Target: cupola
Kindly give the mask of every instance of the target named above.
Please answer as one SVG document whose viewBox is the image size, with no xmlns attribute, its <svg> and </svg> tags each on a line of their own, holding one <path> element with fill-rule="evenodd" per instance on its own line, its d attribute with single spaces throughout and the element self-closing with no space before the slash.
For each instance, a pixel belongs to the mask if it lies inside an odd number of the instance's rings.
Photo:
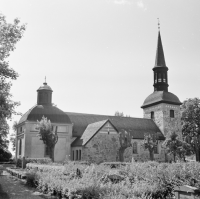
<svg viewBox="0 0 200 199">
<path fill-rule="evenodd" d="M 43 84 L 43 85 L 39 87 L 40 88 L 36 91 L 38 92 L 37 99 L 37 105 L 44 105 L 51 106 L 52 104 L 52 93 L 53 91 L 50 86 L 48 86 L 46 82 L 44 83 Z"/>
</svg>

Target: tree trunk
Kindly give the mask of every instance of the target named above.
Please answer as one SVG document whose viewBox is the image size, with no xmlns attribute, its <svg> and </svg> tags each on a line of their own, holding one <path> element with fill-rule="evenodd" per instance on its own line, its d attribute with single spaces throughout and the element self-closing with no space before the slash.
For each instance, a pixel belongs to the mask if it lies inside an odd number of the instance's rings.
<svg viewBox="0 0 200 199">
<path fill-rule="evenodd" d="M 53 163 L 54 161 L 54 150 L 55 146 L 51 147 L 50 148 L 50 157 Z"/>
<path fill-rule="evenodd" d="M 154 150 L 149 150 L 150 154 L 150 160 L 153 161 L 154 161 Z"/>
<path fill-rule="evenodd" d="M 174 158 L 174 162 L 176 162 L 176 154 L 174 152 L 173 156 Z"/>
<path fill-rule="evenodd" d="M 125 149 L 126 148 L 120 148 L 119 151 L 119 161 L 122 162 L 124 161 L 124 155 L 123 157 Z"/>
</svg>

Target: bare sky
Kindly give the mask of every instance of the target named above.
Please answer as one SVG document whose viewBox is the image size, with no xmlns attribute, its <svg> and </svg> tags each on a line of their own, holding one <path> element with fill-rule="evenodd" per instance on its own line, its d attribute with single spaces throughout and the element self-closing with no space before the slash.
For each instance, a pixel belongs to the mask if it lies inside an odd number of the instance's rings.
<svg viewBox="0 0 200 199">
<path fill-rule="evenodd" d="M 23 23 L 27 23 L 27 29 L 22 39 L 17 45 L 16 49 L 9 58 L 11 67 L 15 69 L 20 75 L 18 79 L 13 82 L 12 92 L 13 100 L 22 102 L 17 111 L 24 113 L 36 104 L 37 96 L 36 90 L 41 86 L 46 75 L 48 84 L 53 90 L 53 101 L 62 111 L 113 115 L 117 110 L 133 117 L 143 117 L 143 112 L 140 107 L 147 96 L 153 92 L 153 69 L 155 60 L 158 31 L 156 18 L 160 17 L 161 34 L 169 78 L 169 91 L 177 95 L 181 101 L 186 99 L 200 96 L 200 12 L 200 0 L 194 0 L 11 0 L 0 0 L 0 11 L 10 21 L 16 17 L 20 18 Z M 18 116 L 13 120 L 19 120 Z"/>
</svg>

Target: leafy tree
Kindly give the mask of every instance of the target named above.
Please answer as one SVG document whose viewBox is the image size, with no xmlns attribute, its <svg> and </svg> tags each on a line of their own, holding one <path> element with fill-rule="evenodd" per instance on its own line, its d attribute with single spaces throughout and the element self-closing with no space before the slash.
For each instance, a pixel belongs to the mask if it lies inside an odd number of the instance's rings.
<svg viewBox="0 0 200 199">
<path fill-rule="evenodd" d="M 119 140 L 120 144 L 119 153 L 119 161 L 123 162 L 124 160 L 124 153 L 125 149 L 131 146 L 131 137 L 130 133 L 124 130 L 122 130 L 119 134 Z"/>
<path fill-rule="evenodd" d="M 0 162 L 6 162 L 10 160 L 12 158 L 12 154 L 6 149 L 4 149 L 0 148 Z"/>
<path fill-rule="evenodd" d="M 184 160 L 185 162 L 185 157 L 186 155 L 190 155 L 192 153 L 191 146 L 187 143 L 184 141 L 179 139 L 177 134 L 174 132 L 172 132 L 168 138 L 164 141 L 163 146 L 165 148 L 166 148 L 167 153 L 173 156 L 173 159 L 175 163 L 176 161 L 176 157 L 177 157 Z"/>
<path fill-rule="evenodd" d="M 40 130 L 39 131 L 38 135 L 43 142 L 47 147 L 50 152 L 50 157 L 54 163 L 54 149 L 56 144 L 58 140 L 57 130 L 56 128 L 54 132 L 53 129 L 51 122 L 49 121 L 51 120 L 49 120 L 43 116 L 41 120 L 42 121 L 37 121 L 38 124 L 37 125 L 36 129 Z"/>
<path fill-rule="evenodd" d="M 124 113 L 122 112 L 116 111 L 114 115 L 115 116 L 124 117 Z"/>
<path fill-rule="evenodd" d="M 125 116 L 123 112 L 116 111 L 114 115 L 115 116 L 122 117 L 130 117 L 130 115 L 127 115 Z"/>
<path fill-rule="evenodd" d="M 181 106 L 181 110 L 182 116 L 181 121 L 182 119 L 182 131 L 183 137 L 186 141 L 188 143 L 192 145 L 194 152 L 196 155 L 196 160 L 199 161 L 200 161 L 200 99 L 198 98 L 190 98 L 186 100 L 185 100 Z"/>
<path fill-rule="evenodd" d="M 154 151 L 156 146 L 157 148 L 157 140 L 156 135 L 148 134 L 149 133 L 145 134 L 144 133 L 144 137 L 143 144 L 142 144 L 145 150 L 146 148 L 149 152 L 150 156 L 150 160 L 153 161 L 154 159 Z"/>
<path fill-rule="evenodd" d="M 21 39 L 25 30 L 25 25 L 20 25 L 20 23 L 19 19 L 15 19 L 13 23 L 7 23 L 6 19 L 4 15 L 0 14 L 0 148 L 2 149 L 6 149 L 8 143 L 7 136 L 9 132 L 9 128 L 6 120 L 11 119 L 11 118 L 13 114 L 18 114 L 15 110 L 15 109 L 19 104 L 19 102 L 15 102 L 11 100 L 12 96 L 10 92 L 10 89 L 12 85 L 10 81 L 11 80 L 16 80 L 18 76 L 17 72 L 11 68 L 10 69 L 9 64 L 8 57 L 10 56 L 10 52 L 15 50 L 17 42 Z"/>
<path fill-rule="evenodd" d="M 16 121 L 14 121 L 12 128 L 14 132 L 14 133 L 10 135 L 10 141 L 12 144 L 12 150 L 15 151 L 16 147 L 16 138 L 17 128 L 18 122 Z"/>
</svg>

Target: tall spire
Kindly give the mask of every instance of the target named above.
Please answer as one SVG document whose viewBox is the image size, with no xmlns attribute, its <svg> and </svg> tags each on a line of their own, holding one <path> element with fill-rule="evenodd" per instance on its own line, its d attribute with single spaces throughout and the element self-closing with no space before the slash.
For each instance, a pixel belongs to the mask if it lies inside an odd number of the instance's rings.
<svg viewBox="0 0 200 199">
<path fill-rule="evenodd" d="M 158 36 L 157 47 L 156 54 L 155 65 L 153 69 L 154 73 L 154 91 L 168 91 L 168 75 L 167 73 L 168 69 L 166 65 L 165 60 L 163 48 L 161 39 L 160 30 L 160 23 L 158 20 Z"/>
<path fill-rule="evenodd" d="M 162 43 L 161 38 L 160 31 L 159 29 L 158 36 L 157 49 L 156 53 L 155 66 L 156 67 L 166 67 L 165 59 L 164 54 Z"/>
</svg>

